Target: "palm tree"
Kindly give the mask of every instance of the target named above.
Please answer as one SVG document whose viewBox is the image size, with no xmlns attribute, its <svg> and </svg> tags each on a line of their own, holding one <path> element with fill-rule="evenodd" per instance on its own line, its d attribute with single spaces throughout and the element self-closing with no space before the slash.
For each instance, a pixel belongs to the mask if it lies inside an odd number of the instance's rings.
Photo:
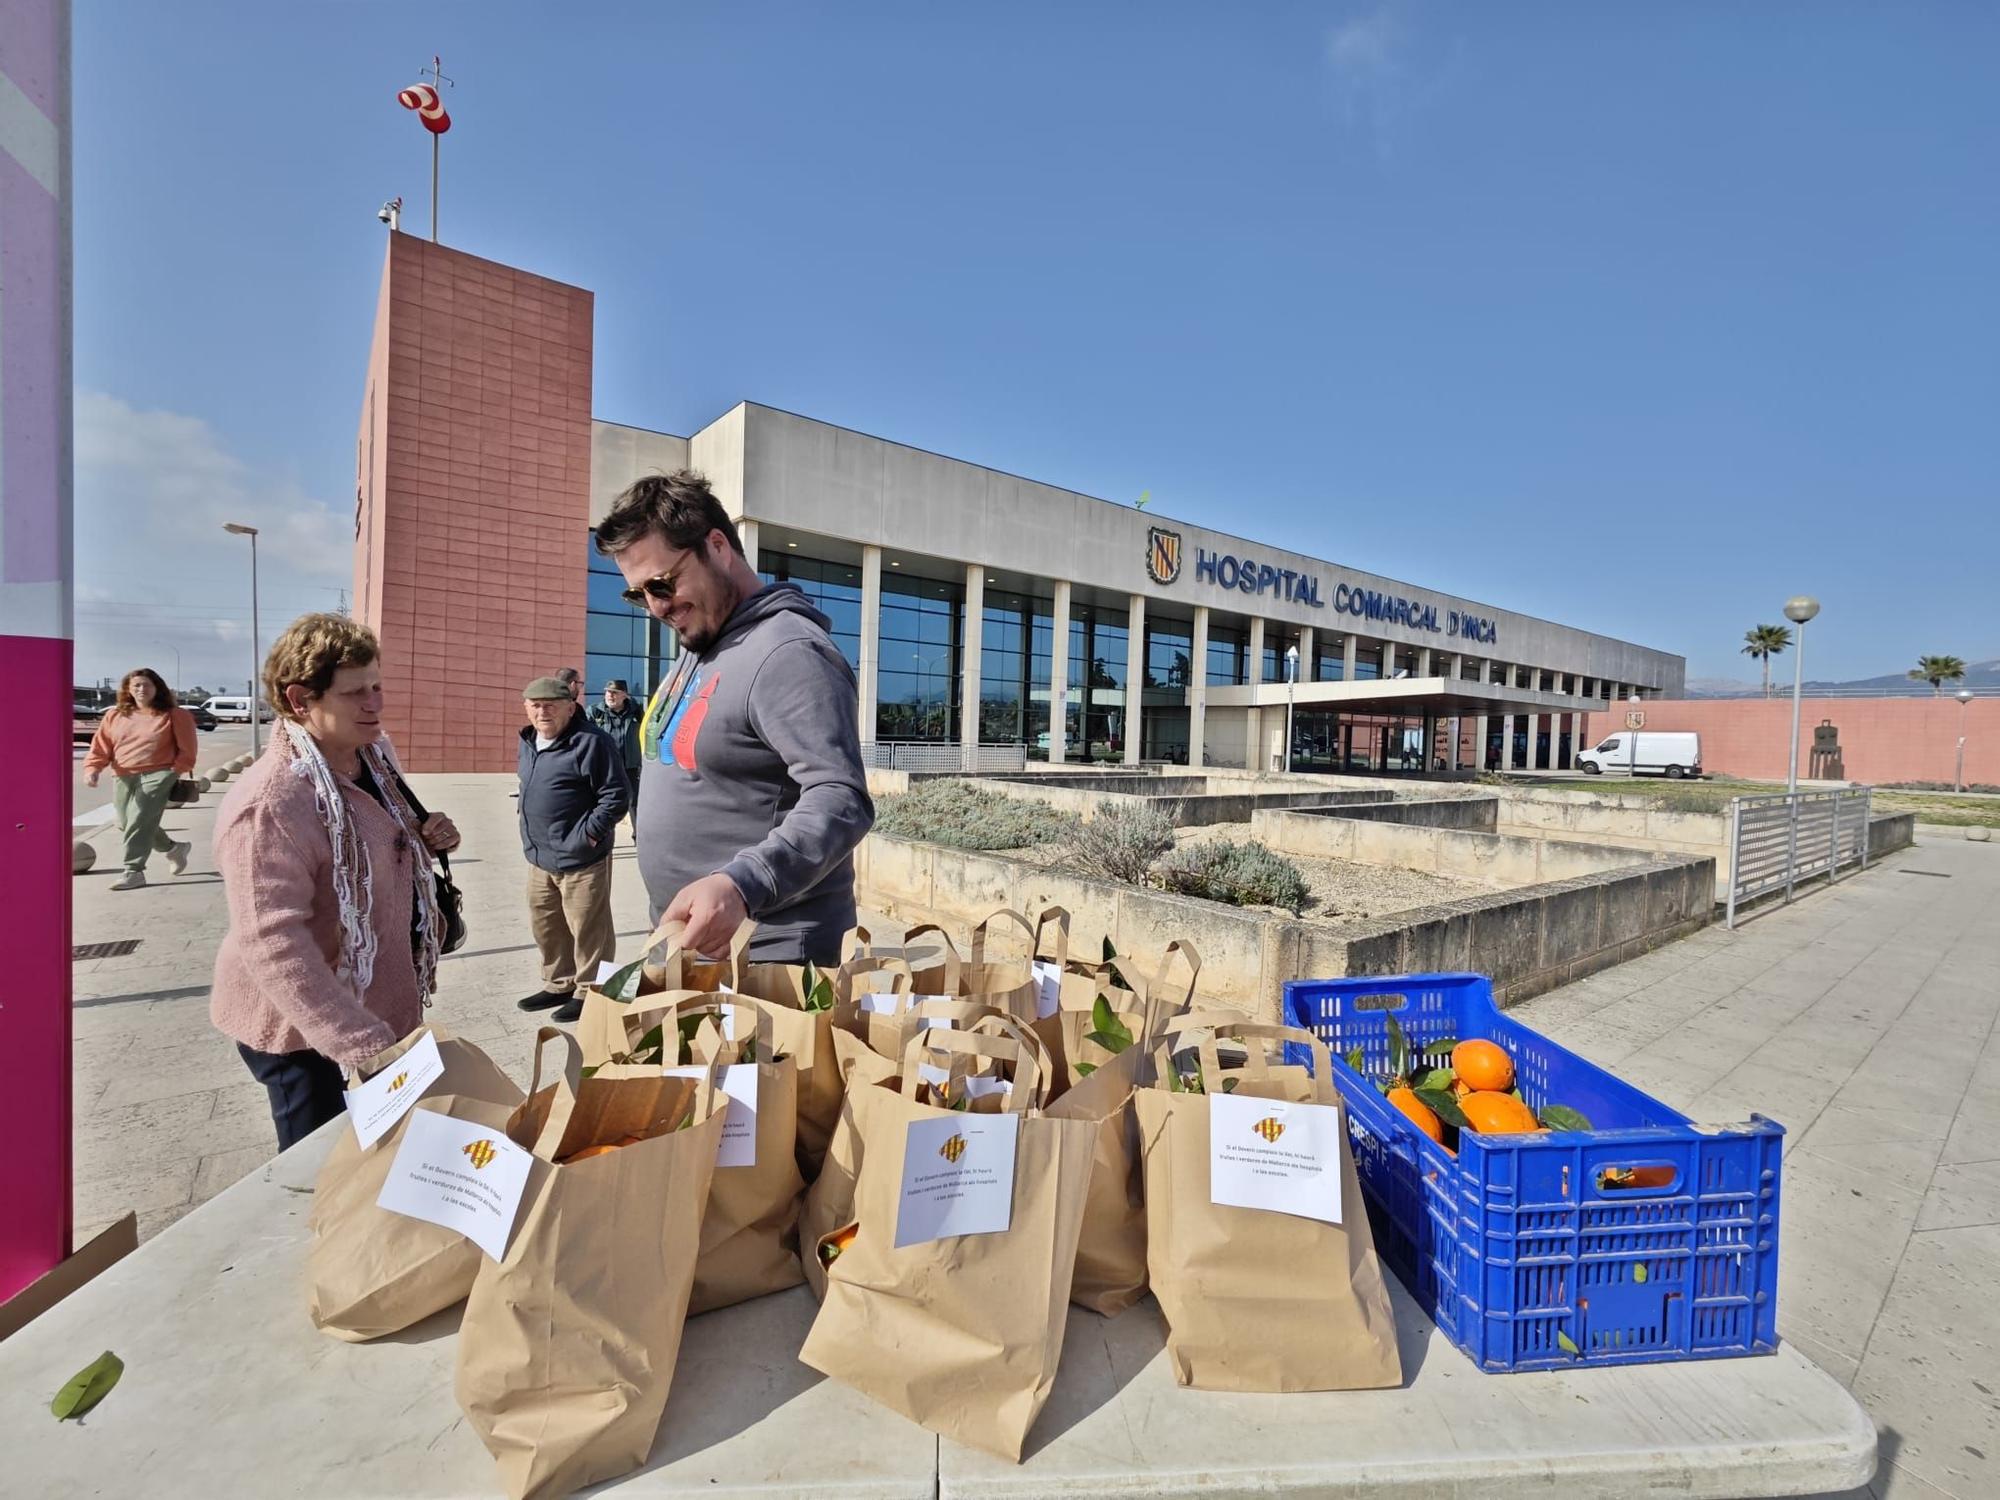
<svg viewBox="0 0 2000 1500">
<path fill-rule="evenodd" d="M 1793 640 L 1789 627 L 1778 625 L 1759 625 L 1745 633 L 1744 653 L 1760 659 L 1763 670 L 1763 695 L 1769 697 L 1771 692 L 1770 669 L 1770 657 L 1788 648 Z"/>
<path fill-rule="evenodd" d="M 1910 679 L 1928 681 L 1933 685 L 1934 695 L 1941 696 L 1944 682 L 1962 680 L 1966 673 L 1966 664 L 1961 658 L 1948 655 L 1920 655 L 1916 667 L 1907 674 Z"/>
</svg>

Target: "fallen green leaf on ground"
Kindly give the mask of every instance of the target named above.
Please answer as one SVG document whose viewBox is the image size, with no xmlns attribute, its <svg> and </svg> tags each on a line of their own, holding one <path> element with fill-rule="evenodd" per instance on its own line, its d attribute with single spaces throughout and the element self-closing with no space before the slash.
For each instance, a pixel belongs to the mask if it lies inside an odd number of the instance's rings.
<svg viewBox="0 0 2000 1500">
<path fill-rule="evenodd" d="M 96 1406 L 117 1383 L 123 1372 L 124 1364 L 115 1354 L 108 1350 L 70 1379 L 52 1400 L 50 1410 L 60 1420 L 80 1418 Z"/>
</svg>

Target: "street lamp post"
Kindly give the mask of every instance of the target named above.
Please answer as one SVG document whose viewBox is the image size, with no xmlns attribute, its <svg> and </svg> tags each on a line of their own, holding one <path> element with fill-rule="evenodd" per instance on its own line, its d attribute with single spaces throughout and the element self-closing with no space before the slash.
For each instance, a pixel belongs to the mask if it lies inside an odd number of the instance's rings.
<svg viewBox="0 0 2000 1500">
<path fill-rule="evenodd" d="M 257 565 L 257 528 L 237 523 L 224 523 L 223 529 L 231 534 L 248 536 L 250 540 L 252 611 L 250 641 L 251 669 L 249 688 L 249 710 L 252 735 L 252 757 L 261 753 L 259 676 L 261 665 L 259 649 L 258 594 Z"/>
<path fill-rule="evenodd" d="M 1287 773 L 1292 772 L 1293 758 L 1296 683 L 1300 660 L 1300 655 L 1297 644 L 1287 646 L 1285 655 L 1288 704 L 1284 766 Z"/>
<path fill-rule="evenodd" d="M 1799 628 L 1795 654 L 1795 678 L 1792 707 L 1788 769 L 1788 793 L 1796 794 L 1798 779 L 1797 769 L 1799 746 L 1803 652 L 1805 625 L 1819 613 L 1819 601 L 1809 596 L 1796 596 L 1786 602 L 1783 613 Z"/>
<path fill-rule="evenodd" d="M 1965 726 L 1966 722 L 1965 713 L 1966 708 L 1974 698 L 1974 694 L 1969 690 L 1962 690 L 1955 695 L 1961 709 L 1960 730 L 1957 740 L 1957 752 L 1955 776 L 1955 791 L 1962 792 L 1964 788 L 1964 773 L 1963 766 L 1966 741 Z"/>
</svg>

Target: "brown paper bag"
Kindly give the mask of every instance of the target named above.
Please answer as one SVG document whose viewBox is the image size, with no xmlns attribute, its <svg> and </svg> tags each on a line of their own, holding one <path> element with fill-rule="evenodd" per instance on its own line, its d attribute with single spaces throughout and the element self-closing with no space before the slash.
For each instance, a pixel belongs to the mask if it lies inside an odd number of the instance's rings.
<svg viewBox="0 0 2000 1500">
<path fill-rule="evenodd" d="M 850 1091 L 844 1119 L 863 1140 L 853 1237 L 828 1270 L 825 1299 L 799 1358 L 939 1434 L 1015 1461 L 1053 1383 L 1066 1328 L 1068 1296 L 1096 1129 L 1087 1121 L 1054 1119 L 1034 1107 L 1042 1094 L 1030 1038 L 933 1029 L 911 1040 L 899 1086 L 876 1085 Z M 998 1106 L 1019 1116 L 1010 1225 L 1004 1232 L 964 1235 L 895 1248 L 908 1126 L 915 1120 L 963 1117 L 924 1101 L 933 1091 L 919 1082 L 918 1064 L 927 1057 L 950 1057 L 950 1080 L 963 1081 L 968 1057 L 1012 1064 L 1014 1085 Z"/>
<path fill-rule="evenodd" d="M 1305 1030 L 1209 1016 L 1181 1036 L 1199 1035 L 1197 1068 L 1187 1077 L 1199 1079 L 1204 1092 L 1185 1092 L 1177 1066 L 1184 1053 L 1167 1044 L 1156 1054 L 1157 1082 L 1135 1094 L 1144 1164 L 1150 1284 L 1169 1325 L 1167 1352 L 1179 1384 L 1211 1389 L 1264 1392 L 1382 1388 L 1401 1384 L 1402 1375 L 1390 1300 L 1375 1251 L 1325 1046 Z M 1343 1223 L 1331 1224 L 1292 1214 L 1214 1204 L 1210 1194 L 1210 1095 L 1227 1091 L 1250 1097 L 1323 1104 L 1338 1109 Z M 1288 1041 L 1310 1046 L 1313 1068 L 1269 1065 L 1264 1047 Z M 1224 1067 L 1215 1039 L 1227 1034 L 1248 1044 L 1241 1068 Z"/>
<path fill-rule="evenodd" d="M 351 1129 L 342 1129 L 317 1179 L 309 1225 L 313 1237 L 307 1253 L 308 1308 L 315 1326 L 341 1340 L 359 1342 L 398 1332 L 466 1297 L 482 1257 L 478 1248 L 456 1231 L 379 1208 L 376 1203 L 405 1131 L 401 1120 L 363 1153 Z M 436 1036 L 444 1071 L 426 1092 L 428 1098 L 456 1097 L 489 1104 L 500 1122 L 524 1098 L 519 1088 L 478 1046 L 452 1037 L 442 1026 L 423 1025 L 351 1073 L 348 1087 L 357 1086 L 401 1059 L 426 1033 Z"/>
<path fill-rule="evenodd" d="M 803 1274 L 816 1299 L 824 1299 L 825 1267 L 816 1250 L 819 1241 L 853 1220 L 854 1193 L 860 1166 L 862 1141 L 845 1108 L 834 1131 L 819 1174 L 806 1192 L 799 1223 L 800 1259 Z M 837 1029 L 833 1034 L 833 1044 L 843 1081 L 843 1098 L 895 1079 L 900 1065 L 880 1055 L 857 1036 Z"/>
<path fill-rule="evenodd" d="M 797 1011 L 737 994 L 707 996 L 680 1002 L 669 1010 L 662 1033 L 675 1035 L 687 1021 L 700 1022 L 682 1063 L 715 1070 L 737 1063 L 755 1063 L 758 1073 L 755 1164 L 716 1167 L 702 1224 L 699 1256 L 688 1311 L 691 1316 L 797 1286 L 805 1278 L 798 1253 L 798 1224 L 804 1185 L 796 1157 L 797 1048 L 812 1041 L 812 1020 Z M 667 1063 L 664 1058 L 653 1062 L 602 1067 L 592 1077 L 656 1076 Z M 725 1007 L 733 1008 L 736 1040 L 723 1036 Z M 653 1024 L 636 1016 L 627 1026 Z"/>
<path fill-rule="evenodd" d="M 558 1497 L 643 1464 L 663 1415 L 674 1372 L 727 1105 L 708 1077 L 581 1078 L 581 1053 L 566 1033 L 545 1026 L 538 1034 L 534 1084 L 505 1127 L 509 1138 L 535 1155 L 504 1259 L 481 1261 L 461 1326 L 455 1391 L 464 1414 L 494 1457 L 509 1500 Z M 549 1087 L 540 1086 L 543 1050 L 552 1041 L 564 1048 L 561 1075 Z M 634 1135 L 640 1141 L 579 1161 L 575 1153 Z"/>
<path fill-rule="evenodd" d="M 856 925 L 843 939 L 842 963 L 858 958 L 895 957 L 907 964 L 912 974 L 914 993 L 928 995 L 955 996 L 959 993 L 963 965 L 955 943 L 945 929 L 934 923 L 921 923 L 906 927 L 900 934 L 895 952 L 880 951 L 870 929 Z M 927 936 L 936 938 L 936 947 L 917 948 L 917 941 Z"/>
</svg>

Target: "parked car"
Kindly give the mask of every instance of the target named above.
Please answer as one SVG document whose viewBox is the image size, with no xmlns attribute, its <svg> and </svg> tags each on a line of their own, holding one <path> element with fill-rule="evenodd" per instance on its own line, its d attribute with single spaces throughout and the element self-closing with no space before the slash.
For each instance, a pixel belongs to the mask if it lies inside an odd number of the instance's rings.
<svg viewBox="0 0 2000 1500">
<path fill-rule="evenodd" d="M 249 723 L 251 716 L 251 704 L 253 700 L 247 695 L 219 695 L 208 698 L 204 706 L 212 717 L 221 722 Z M 260 699 L 258 713 L 260 722 L 270 722 L 272 718 L 271 708 Z"/>
<path fill-rule="evenodd" d="M 1670 779 L 1702 776 L 1700 737 L 1696 732 L 1620 731 L 1608 736 L 1601 744 L 1576 756 L 1575 765 L 1587 774 L 1663 775 Z"/>
<path fill-rule="evenodd" d="M 190 714 L 198 730 L 211 731 L 217 728 L 219 721 L 205 704 L 182 704 Z"/>
</svg>

